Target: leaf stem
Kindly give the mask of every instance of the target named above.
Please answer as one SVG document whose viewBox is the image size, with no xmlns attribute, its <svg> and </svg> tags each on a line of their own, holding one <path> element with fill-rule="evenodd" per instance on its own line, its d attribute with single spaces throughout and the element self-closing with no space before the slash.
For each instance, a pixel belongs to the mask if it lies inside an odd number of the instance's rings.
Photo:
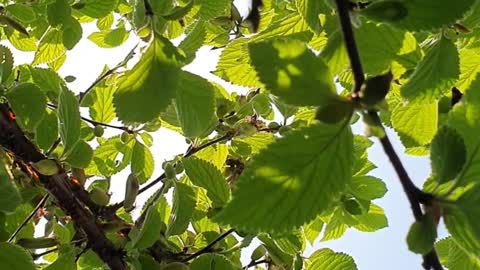
<svg viewBox="0 0 480 270">
<path fill-rule="evenodd" d="M 216 244 L 225 238 L 229 235 L 234 232 L 234 231 L 233 227 L 222 234 L 214 240 L 209 244 L 203 248 L 196 252 L 192 254 L 183 260 L 183 262 L 187 262 L 205 253 L 208 253 L 215 244 Z"/>
<path fill-rule="evenodd" d="M 33 217 L 40 208 L 42 208 L 48 199 L 49 198 L 49 194 L 47 193 L 48 194 L 44 195 L 37 205 L 31 212 L 23 221 L 10 237 L 9 236 L 8 242 L 11 242 Z"/>
<path fill-rule="evenodd" d="M 350 62 L 352 71 L 354 78 L 354 87 L 352 91 L 354 97 L 359 92 L 365 80 L 365 76 L 362 67 L 354 36 L 349 14 L 348 0 L 335 0 L 341 25 L 346 48 Z M 385 152 L 393 166 L 397 174 L 408 199 L 414 216 L 416 221 L 418 221 L 422 218 L 423 214 L 420 204 L 420 199 L 423 193 L 421 190 L 416 187 L 406 171 L 400 159 L 396 153 L 387 135 L 386 135 L 379 139 Z M 431 252 L 423 256 L 423 262 L 422 266 L 426 269 L 443 270 L 434 248 Z M 376 123 L 380 127 L 384 128 L 376 111 L 369 111 L 368 114 Z"/>
</svg>

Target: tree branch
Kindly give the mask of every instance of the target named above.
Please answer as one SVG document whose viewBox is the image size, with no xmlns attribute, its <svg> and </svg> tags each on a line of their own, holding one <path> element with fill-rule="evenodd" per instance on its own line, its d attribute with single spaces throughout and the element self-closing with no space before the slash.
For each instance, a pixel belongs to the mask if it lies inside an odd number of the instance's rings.
<svg viewBox="0 0 480 270">
<path fill-rule="evenodd" d="M 365 80 L 365 77 L 354 37 L 353 29 L 351 23 L 349 13 L 349 0 L 335 0 L 337 6 L 338 14 L 340 21 L 342 31 L 348 56 L 350 60 L 351 67 L 354 79 L 354 83 L 353 93 L 358 93 Z"/>
<path fill-rule="evenodd" d="M 352 96 L 356 96 L 364 82 L 365 78 L 360 60 L 358 50 L 356 45 L 350 20 L 347 0 L 335 0 L 345 42 L 346 49 L 348 54 L 355 82 Z M 420 198 L 423 193 L 416 187 L 406 171 L 401 161 L 395 151 L 386 133 L 385 136 L 379 139 L 385 152 L 393 166 L 399 178 L 401 184 L 408 199 L 414 216 L 416 221 L 420 221 L 423 215 L 420 205 Z M 434 249 L 423 257 L 423 264 L 424 269 L 444 270 L 443 269 L 443 268 Z M 371 111 L 367 113 L 374 120 L 378 126 L 383 128 L 383 125 L 376 111 Z"/>
<path fill-rule="evenodd" d="M 70 216 L 78 230 L 83 231 L 88 239 L 88 243 L 92 250 L 97 253 L 102 260 L 112 269 L 117 270 L 122 270 L 126 269 L 126 265 L 123 259 L 123 253 L 115 248 L 108 238 L 106 237 L 95 216 L 83 205 L 78 201 L 69 185 L 69 178 L 64 169 L 62 167 L 58 174 L 51 176 L 39 175 L 39 180 L 57 202 L 64 212 Z M 7 104 L 0 104 L 0 145 L 21 158 L 24 163 L 37 162 L 46 158 L 24 134 L 19 127 L 16 122 L 8 117 L 10 110 Z"/>
<path fill-rule="evenodd" d="M 187 262 L 205 253 L 208 253 L 215 244 L 216 244 L 225 238 L 233 232 L 234 232 L 234 229 L 229 229 L 229 230 L 225 232 L 218 237 L 205 247 L 201 249 L 193 254 L 192 254 L 183 260 L 183 262 Z"/>
</svg>

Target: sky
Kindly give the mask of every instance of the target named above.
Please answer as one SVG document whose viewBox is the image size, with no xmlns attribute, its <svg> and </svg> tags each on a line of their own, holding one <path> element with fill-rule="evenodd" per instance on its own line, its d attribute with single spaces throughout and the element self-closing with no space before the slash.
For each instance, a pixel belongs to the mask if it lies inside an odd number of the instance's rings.
<svg viewBox="0 0 480 270">
<path fill-rule="evenodd" d="M 373 138 L 374 144 L 369 150 L 369 159 L 379 167 L 370 174 L 381 179 L 386 183 L 388 191 L 384 198 L 373 201 L 384 209 L 389 222 L 389 227 L 373 233 L 360 232 L 350 228 L 341 239 L 327 242 L 316 242 L 313 247 L 308 246 L 305 255 L 309 255 L 318 249 L 326 247 L 338 252 L 343 252 L 352 256 L 360 270 L 388 270 L 421 269 L 421 256 L 412 253 L 408 250 L 405 239 L 407 232 L 414 219 L 408 202 L 396 175 L 392 167 L 377 140 Z M 88 35 L 95 29 L 94 24 L 89 24 L 84 27 L 83 38 L 72 51 L 68 51 L 66 63 L 59 72 L 61 76 L 74 75 L 77 79 L 68 86 L 74 92 L 84 91 L 99 75 L 105 65 L 112 67 L 122 60 L 138 41 L 133 34 L 121 47 L 110 49 L 101 49 L 87 39 Z M 162 128 L 154 137 L 154 144 L 151 150 L 155 158 L 155 169 L 152 179 L 158 176 L 162 173 L 161 165 L 163 161 L 172 159 L 175 155 L 184 153 L 187 148 L 184 138 L 174 132 Z M 207 48 L 201 48 L 197 54 L 197 58 L 184 69 L 221 84 L 229 91 L 237 91 L 244 93 L 248 90 L 228 84 L 210 73 L 214 69 L 221 50 L 211 50 Z M 430 172 L 430 164 L 428 158 L 411 157 L 403 154 L 403 148 L 399 141 L 398 137 L 391 129 L 387 133 L 411 177 L 420 188 Z M 124 194 L 124 184 L 129 170 L 125 170 L 113 177 L 112 202 L 122 201 Z M 13 50 L 16 65 L 24 63 L 31 63 L 34 53 L 26 53 Z M 363 126 L 357 123 L 354 127 L 354 133 L 363 134 Z M 440 238 L 446 236 L 445 230 L 442 225 L 439 234 Z M 106 135 L 114 135 L 116 131 L 107 130 Z M 246 260 L 250 257 L 250 253 L 241 256 Z M 83 115 L 88 117 L 84 110 Z M 1 42 L 6 45 L 9 43 Z"/>
</svg>

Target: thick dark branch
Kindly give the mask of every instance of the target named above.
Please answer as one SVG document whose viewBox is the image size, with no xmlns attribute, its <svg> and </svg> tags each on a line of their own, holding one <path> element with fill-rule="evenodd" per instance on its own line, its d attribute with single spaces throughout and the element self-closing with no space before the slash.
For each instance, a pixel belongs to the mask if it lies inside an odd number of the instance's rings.
<svg viewBox="0 0 480 270">
<path fill-rule="evenodd" d="M 85 233 L 87 237 L 89 246 L 111 269 L 120 270 L 127 269 L 123 259 L 123 254 L 113 246 L 113 245 L 106 237 L 96 219 L 88 209 L 78 201 L 69 185 L 69 178 L 63 169 L 57 175 L 49 176 L 39 175 L 40 181 L 60 206 L 65 213 L 70 215 L 76 227 Z M 39 152 L 33 143 L 27 139 L 15 121 L 9 118 L 9 107 L 5 104 L 0 104 L 0 145 L 16 155 L 15 156 L 21 158 L 24 163 L 37 162 L 46 158 L 43 154 Z"/>
<path fill-rule="evenodd" d="M 335 0 L 343 34 L 346 48 L 354 77 L 354 87 L 352 96 L 354 96 L 360 91 L 365 79 L 359 55 L 354 36 L 349 14 L 349 0 Z M 414 216 L 416 221 L 420 221 L 423 215 L 422 210 L 420 206 L 420 202 L 423 192 L 416 187 L 406 171 L 401 161 L 395 151 L 387 135 L 386 135 L 379 139 L 385 152 L 389 158 L 397 174 L 409 201 Z M 432 251 L 423 257 L 423 267 L 426 269 L 443 270 L 434 248 Z M 372 111 L 367 113 L 375 121 L 377 125 L 383 128 L 383 126 L 377 112 Z"/>
<path fill-rule="evenodd" d="M 154 14 L 153 10 L 149 2 L 149 0 L 144 0 L 145 11 L 145 15 L 149 17 L 152 17 Z"/>
<path fill-rule="evenodd" d="M 184 259 L 183 262 L 187 262 L 205 253 L 206 253 L 210 252 L 212 247 L 219 242 L 225 238 L 229 235 L 234 232 L 234 229 L 229 229 L 229 230 L 225 232 L 205 247 L 201 249 L 193 254 Z"/>
<path fill-rule="evenodd" d="M 350 5 L 348 0 L 335 0 L 337 6 L 338 14 L 340 21 L 341 27 L 348 56 L 349 56 L 352 71 L 354 79 L 354 85 L 353 92 L 355 93 L 359 92 L 365 80 L 365 77 L 354 37 L 353 29 L 351 23 L 349 13 L 349 7 Z"/>
</svg>

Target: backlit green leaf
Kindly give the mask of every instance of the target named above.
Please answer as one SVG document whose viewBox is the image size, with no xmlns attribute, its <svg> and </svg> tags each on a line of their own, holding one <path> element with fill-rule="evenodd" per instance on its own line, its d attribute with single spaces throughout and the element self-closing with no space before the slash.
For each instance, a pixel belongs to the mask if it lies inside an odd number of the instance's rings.
<svg viewBox="0 0 480 270">
<path fill-rule="evenodd" d="M 296 105 L 322 105 L 327 104 L 334 99 L 336 94 L 332 76 L 329 71 L 328 67 L 321 58 L 317 57 L 302 43 L 291 40 L 275 40 L 277 41 L 251 44 L 249 47 L 251 59 L 259 78 L 273 94 L 280 97 L 285 102 Z"/>
<path fill-rule="evenodd" d="M 431 102 L 438 99 L 450 90 L 450 88 L 458 78 L 460 74 L 459 65 L 459 57 L 458 52 L 453 42 L 447 39 L 442 38 L 433 45 L 427 52 L 423 60 L 418 65 L 406 84 L 402 85 L 401 92 L 402 96 L 410 100 L 417 100 L 423 102 Z"/>
<path fill-rule="evenodd" d="M 142 56 L 139 62 L 119 80 L 117 89 L 114 96 L 114 105 L 119 119 L 126 122 L 139 122 L 151 120 L 159 116 L 161 112 L 165 110 L 170 103 L 175 94 L 178 78 L 179 68 L 184 58 L 169 41 L 163 38 L 156 38 L 150 45 L 146 52 Z M 157 74 L 163 74 L 161 77 Z"/>
<path fill-rule="evenodd" d="M 114 10 L 115 7 L 117 6 L 118 0 L 104 0 L 100 1 L 94 0 L 82 0 L 77 3 L 77 4 L 73 6 L 75 8 L 82 13 L 90 17 L 95 18 L 101 18 L 107 15 Z"/>
<path fill-rule="evenodd" d="M 310 256 L 309 259 L 311 263 L 306 270 L 357 270 L 357 267 L 352 257 L 346 254 L 342 253 L 336 253 L 330 249 L 326 248 L 317 251 Z"/>
<path fill-rule="evenodd" d="M 187 175 L 192 183 L 207 190 L 207 195 L 212 201 L 213 207 L 219 207 L 225 205 L 228 201 L 230 197 L 230 191 L 226 181 L 219 170 L 212 164 L 203 160 L 191 157 L 183 161 L 184 168 Z"/>
<path fill-rule="evenodd" d="M 176 184 L 173 196 L 173 205 L 171 214 L 166 233 L 168 236 L 175 235 L 179 235 L 183 233 L 187 228 L 191 220 L 196 203 L 196 195 L 192 187 L 180 182 Z"/>
<path fill-rule="evenodd" d="M 132 171 L 139 179 L 141 184 L 147 181 L 151 176 L 153 172 L 154 168 L 154 160 L 152 155 L 149 149 L 144 145 L 137 140 L 133 149 L 131 160 L 131 167 Z"/>
<path fill-rule="evenodd" d="M 64 150 L 63 154 L 67 157 L 74 148 L 80 137 L 80 128 L 81 122 L 78 101 L 74 94 L 70 91 L 68 89 L 64 88 L 61 92 L 58 99 L 59 101 L 57 116 L 58 114 L 58 122 L 60 137 L 61 138 Z"/>
<path fill-rule="evenodd" d="M 374 20 L 390 23 L 397 27 L 415 31 L 422 30 L 430 30 L 444 26 L 453 24 L 456 20 L 460 19 L 465 14 L 475 1 L 473 0 L 462 0 L 453 2 L 448 0 L 408 0 L 404 1 L 388 0 L 386 1 L 377 1 L 366 9 L 364 12 L 365 15 Z M 379 7 L 376 5 L 383 5 L 386 9 L 381 9 L 376 13 L 372 15 L 370 9 L 378 8 Z M 384 5 L 383 2 L 396 3 L 402 4 L 392 10 L 390 5 Z M 383 13 L 390 14 L 391 18 L 386 15 L 380 16 L 374 16 L 377 14 L 381 14 Z"/>
<path fill-rule="evenodd" d="M 446 182 L 455 178 L 461 170 L 466 160 L 466 149 L 462 138 L 454 129 L 447 127 L 442 127 L 437 133 L 433 140 L 430 151 L 431 151 L 431 159 L 432 173 L 435 180 L 440 183 Z"/>
<path fill-rule="evenodd" d="M 37 50 L 32 64 L 35 65 L 52 62 L 63 56 L 67 52 L 63 43 L 63 32 L 55 28 L 51 28 L 40 41 L 39 45 Z"/>
<path fill-rule="evenodd" d="M 42 120 L 45 114 L 46 105 L 47 101 L 45 96 L 43 92 L 34 84 L 30 83 L 23 83 L 16 86 L 9 91 L 6 95 L 8 101 L 17 119 L 17 122 L 24 128 L 30 131 L 34 131 L 38 125 Z"/>
<path fill-rule="evenodd" d="M 438 114 L 437 103 L 426 104 L 420 103 L 416 103 L 414 104 L 409 104 L 406 106 L 397 106 L 392 113 L 391 120 L 394 128 L 398 133 L 405 146 L 417 146 L 426 145 L 430 143 L 436 133 L 438 124 Z"/>
<path fill-rule="evenodd" d="M 81 139 L 74 147 L 69 155 L 67 156 L 66 161 L 69 164 L 73 167 L 78 168 L 86 168 L 89 164 L 91 160 L 93 155 L 93 151 L 90 145 Z"/>
<path fill-rule="evenodd" d="M 327 209 L 351 179 L 353 160 L 353 139 L 350 129 L 340 125 L 323 125 L 317 124 L 300 130 L 291 132 L 259 153 L 246 168 L 237 183 L 238 188 L 234 195 L 232 201 L 214 218 L 222 223 L 229 224 L 237 228 L 252 231 L 260 231 L 283 232 L 302 225 L 312 220 L 323 211 Z M 292 207 L 304 209 L 301 211 L 284 211 Z M 250 207 L 253 198 L 255 198 L 255 203 L 258 207 Z M 291 149 L 295 149 L 296 155 L 292 155 Z"/>
</svg>

